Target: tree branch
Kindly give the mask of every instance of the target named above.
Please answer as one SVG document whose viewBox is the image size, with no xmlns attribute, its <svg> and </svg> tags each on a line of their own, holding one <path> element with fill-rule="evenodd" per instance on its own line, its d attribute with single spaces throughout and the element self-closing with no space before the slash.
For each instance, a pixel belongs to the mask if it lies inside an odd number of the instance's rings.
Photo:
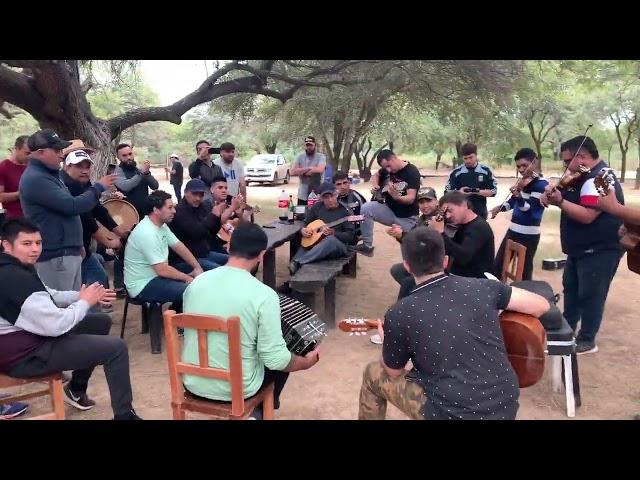
<svg viewBox="0 0 640 480">
<path fill-rule="evenodd" d="M 23 109 L 37 116 L 37 112 L 41 111 L 43 107 L 43 100 L 37 92 L 34 81 L 32 78 L 24 74 L 13 70 L 3 65 L 0 65 L 0 98 L 5 101 Z"/>
</svg>

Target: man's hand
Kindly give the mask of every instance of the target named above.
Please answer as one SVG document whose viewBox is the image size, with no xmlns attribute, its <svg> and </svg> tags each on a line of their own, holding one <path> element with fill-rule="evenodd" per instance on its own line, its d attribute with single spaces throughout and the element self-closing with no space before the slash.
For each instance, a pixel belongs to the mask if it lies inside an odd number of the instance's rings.
<svg viewBox="0 0 640 480">
<path fill-rule="evenodd" d="M 312 169 L 310 168 L 306 168 L 304 171 L 303 175 L 306 176 L 310 176 L 314 173 L 311 172 Z"/>
<path fill-rule="evenodd" d="M 307 365 L 305 369 L 311 368 L 313 366 L 319 361 L 319 348 L 317 345 L 316 348 L 313 350 L 307 353 L 304 357 L 307 361 Z"/>
<path fill-rule="evenodd" d="M 394 184 L 390 184 L 388 188 L 387 192 L 393 199 L 397 199 L 401 197 L 400 193 L 396 188 Z"/>
<path fill-rule="evenodd" d="M 141 173 L 145 174 L 149 172 L 151 167 L 150 161 L 146 160 L 143 163 L 141 168 L 140 169 Z"/>
<path fill-rule="evenodd" d="M 234 197 L 233 198 L 231 202 L 231 208 L 234 212 L 244 206 L 244 200 L 243 195 L 239 194 Z"/>
<path fill-rule="evenodd" d="M 612 188 L 606 196 L 600 196 L 598 200 L 598 206 L 602 211 L 613 214 L 615 213 L 620 204 L 617 199 L 614 191 Z"/>
<path fill-rule="evenodd" d="M 457 190 L 457 191 L 462 193 L 466 195 L 470 194 L 469 193 L 469 190 L 468 192 L 469 187 L 462 187 Z"/>
<path fill-rule="evenodd" d="M 444 221 L 438 221 L 432 220 L 434 221 L 429 222 L 428 228 L 431 228 L 441 234 L 444 232 L 445 225 Z"/>
<path fill-rule="evenodd" d="M 106 189 L 108 189 L 113 186 L 117 176 L 113 174 L 109 175 L 106 175 L 99 179 L 97 183 L 99 183 Z"/>
<path fill-rule="evenodd" d="M 110 305 L 114 303 L 117 297 L 116 298 L 116 293 L 114 290 L 110 289 L 105 289 L 102 297 L 99 302 L 103 305 Z"/>
<path fill-rule="evenodd" d="M 222 217 L 221 216 L 226 209 L 226 205 L 224 202 L 220 202 L 222 203 L 217 204 L 212 207 L 211 212 L 214 216 L 218 217 Z"/>
<path fill-rule="evenodd" d="M 301 229 L 301 235 L 306 238 L 311 237 L 312 235 L 312 231 L 308 228 L 305 227 Z"/>
<path fill-rule="evenodd" d="M 550 194 L 546 194 L 540 197 L 545 199 L 547 204 L 558 206 L 562 201 L 562 195 L 560 191 L 559 190 L 555 190 L 555 191 L 550 192 Z"/>
<path fill-rule="evenodd" d="M 380 186 L 377 185 L 373 185 L 371 189 L 371 193 L 374 193 L 380 190 Z"/>
<path fill-rule="evenodd" d="M 122 192 L 115 190 L 109 193 L 111 198 L 119 199 L 121 200 L 125 198 L 125 196 Z"/>
<path fill-rule="evenodd" d="M 83 260 L 86 256 L 86 250 L 84 246 L 82 248 L 81 246 L 80 255 Z"/>
<path fill-rule="evenodd" d="M 194 278 L 203 273 L 203 270 L 201 266 L 199 266 L 191 271 L 189 274 L 190 277 Z"/>
<path fill-rule="evenodd" d="M 335 232 L 335 230 L 334 229 L 323 226 L 322 229 L 321 233 L 325 236 L 330 236 L 334 234 Z"/>
<path fill-rule="evenodd" d="M 105 293 L 104 287 L 97 282 L 87 286 L 83 284 L 79 293 L 79 300 L 85 300 L 89 305 L 91 307 L 95 306 L 103 297 Z"/>
<path fill-rule="evenodd" d="M 503 206 L 499 205 L 490 210 L 491 216 L 492 219 L 496 217 L 500 211 L 502 207 Z"/>
<path fill-rule="evenodd" d="M 117 250 L 121 248 L 122 246 L 121 242 L 119 237 L 118 237 L 111 239 L 107 239 L 104 243 L 105 247 Z"/>
<path fill-rule="evenodd" d="M 381 320 L 379 319 L 377 323 L 377 327 L 378 333 L 382 342 L 384 341 L 384 335 L 383 324 Z"/>
<path fill-rule="evenodd" d="M 391 228 L 387 229 L 387 234 L 398 240 L 401 240 L 403 232 L 401 227 L 400 226 L 396 224 L 392 224 Z"/>
</svg>

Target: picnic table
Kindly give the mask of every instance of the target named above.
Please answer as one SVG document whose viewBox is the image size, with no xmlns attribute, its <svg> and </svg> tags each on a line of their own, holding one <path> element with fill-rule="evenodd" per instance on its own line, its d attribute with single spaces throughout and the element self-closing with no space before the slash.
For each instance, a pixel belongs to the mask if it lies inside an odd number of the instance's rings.
<svg viewBox="0 0 640 480">
<path fill-rule="evenodd" d="M 300 221 L 294 221 L 293 223 L 283 222 L 277 220 L 262 227 L 268 238 L 267 250 L 264 256 L 263 263 L 263 283 L 275 289 L 276 285 L 276 256 L 275 252 L 276 248 L 289 242 L 290 246 L 290 259 L 292 259 L 300 245 L 300 237 L 299 232 L 304 226 L 304 222 Z"/>
</svg>

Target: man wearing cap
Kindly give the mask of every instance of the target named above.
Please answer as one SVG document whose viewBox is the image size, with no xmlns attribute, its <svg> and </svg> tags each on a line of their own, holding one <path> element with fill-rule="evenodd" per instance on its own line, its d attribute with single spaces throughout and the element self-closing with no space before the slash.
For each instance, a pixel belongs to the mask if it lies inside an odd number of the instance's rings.
<svg viewBox="0 0 640 480">
<path fill-rule="evenodd" d="M 298 156 L 291 170 L 291 175 L 300 176 L 300 182 L 298 190 L 298 205 L 307 205 L 308 196 L 311 191 L 317 188 L 321 181 L 326 165 L 326 158 L 324 154 L 317 152 L 316 139 L 312 136 L 307 136 L 304 140 L 305 148 L 305 152 Z"/>
<path fill-rule="evenodd" d="M 183 179 L 183 166 L 177 154 L 174 153 L 169 156 L 172 164 L 168 171 L 170 174 L 170 183 L 174 188 L 178 204 L 181 201 L 182 197 L 181 193 L 182 189 Z"/>
<path fill-rule="evenodd" d="M 339 258 L 348 254 L 348 245 L 354 245 L 356 240 L 355 227 L 352 222 L 343 222 L 333 228 L 323 227 L 322 233 L 324 238 L 310 249 L 300 248 L 294 257 L 289 268 L 292 275 L 303 265 L 326 259 Z M 320 185 L 318 192 L 322 201 L 313 205 L 305 217 L 305 226 L 318 219 L 328 224 L 351 214 L 346 207 L 338 202 L 338 194 L 335 185 L 330 182 L 325 182 Z M 312 237 L 312 231 L 306 227 L 301 230 L 302 237 Z"/>
<path fill-rule="evenodd" d="M 27 143 L 31 152 L 28 166 L 20 181 L 19 190 L 25 216 L 37 224 L 42 233 L 43 245 L 42 252 L 36 264 L 36 269 L 43 282 L 50 288 L 64 291 L 81 289 L 81 263 L 84 252 L 82 226 L 80 215 L 90 211 L 98 205 L 101 193 L 114 184 L 114 176 L 105 176 L 79 196 L 73 196 L 60 178 L 60 165 L 63 149 L 71 145 L 71 142 L 63 141 L 52 129 L 43 129 L 30 136 Z"/>
<path fill-rule="evenodd" d="M 85 253 L 81 268 L 82 274 L 82 283 L 89 285 L 97 281 L 108 290 L 109 286 L 107 273 L 101 263 L 91 249 L 92 236 L 98 231 L 98 221 L 108 230 L 116 234 L 118 238 L 109 242 L 106 247 L 116 249 L 121 247 L 119 238 L 126 236 L 127 230 L 117 224 L 103 205 L 98 203 L 93 209 L 80 215 L 83 232 L 83 241 Z M 65 156 L 64 169 L 60 174 L 62 180 L 74 197 L 81 195 L 92 187 L 90 179 L 90 172 L 93 162 L 89 154 L 84 150 L 73 150 Z"/>
<path fill-rule="evenodd" d="M 229 197 L 228 200 L 229 201 L 240 193 L 246 202 L 247 194 L 244 176 L 244 166 L 242 162 L 235 157 L 235 146 L 229 142 L 224 142 L 220 147 L 220 157 L 214 160 L 214 164 L 220 167 L 227 182 L 227 188 Z"/>
<path fill-rule="evenodd" d="M 10 158 L 0 163 L 0 202 L 6 211 L 6 220 L 14 218 L 19 218 L 23 216 L 23 211 L 20 201 L 18 188 L 20 180 L 26 168 L 30 151 L 27 144 L 28 136 L 24 135 L 17 138 L 14 143 L 14 147 Z"/>
<path fill-rule="evenodd" d="M 369 202 L 363 206 L 362 212 L 365 217 L 361 227 L 363 242 L 356 247 L 356 251 L 367 256 L 373 256 L 373 248 L 374 222 L 378 222 L 386 226 L 399 225 L 404 232 L 412 230 L 416 224 L 416 217 L 419 211 L 416 196 L 421 184 L 421 177 L 418 169 L 413 165 L 401 159 L 391 150 L 385 149 L 378 153 L 377 158 L 382 169 L 386 169 L 389 173 L 388 184 L 383 188 L 382 193 L 385 198 L 385 203 Z"/>
<path fill-rule="evenodd" d="M 201 179 L 206 184 L 208 188 L 211 188 L 213 179 L 219 177 L 224 177 L 222 170 L 219 166 L 214 164 L 211 159 L 211 155 L 215 150 L 207 140 L 201 140 L 196 143 L 197 158 L 189 167 L 189 176 L 193 179 Z M 210 209 L 213 204 L 212 195 L 210 191 L 206 191 L 205 194 L 205 206 Z"/>
<path fill-rule="evenodd" d="M 176 236 L 188 249 L 198 261 L 202 267 L 206 271 L 227 263 L 228 255 L 211 250 L 211 240 L 218 232 L 221 226 L 221 217 L 226 208 L 225 203 L 220 203 L 208 210 L 203 204 L 205 193 L 208 189 L 207 185 L 200 179 L 193 179 L 186 183 L 184 197 L 176 208 L 176 213 L 169 227 Z M 177 268 L 185 262 L 174 252 L 170 251 L 170 264 Z"/>
</svg>

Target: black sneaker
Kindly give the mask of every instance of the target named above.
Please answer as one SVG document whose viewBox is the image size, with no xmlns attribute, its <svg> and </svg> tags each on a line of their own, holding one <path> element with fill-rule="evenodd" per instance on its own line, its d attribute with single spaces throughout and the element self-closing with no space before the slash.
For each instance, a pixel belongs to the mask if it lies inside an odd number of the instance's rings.
<svg viewBox="0 0 640 480">
<path fill-rule="evenodd" d="M 124 414 L 116 415 L 113 420 L 143 420 L 136 413 L 133 409 L 128 412 Z"/>
<path fill-rule="evenodd" d="M 595 342 L 582 340 L 577 340 L 576 353 L 579 355 L 585 354 L 594 353 L 598 352 L 598 348 Z"/>
<path fill-rule="evenodd" d="M 289 267 L 290 274 L 293 275 L 298 271 L 301 266 L 299 263 L 294 260 L 290 262 Z"/>
<path fill-rule="evenodd" d="M 80 410 L 86 411 L 94 407 L 96 403 L 87 396 L 86 391 L 80 394 L 76 394 L 72 392 L 68 384 L 63 388 L 64 394 L 64 399 L 65 403 L 71 405 Z"/>
<path fill-rule="evenodd" d="M 116 297 L 116 298 L 121 299 L 126 297 L 127 295 L 127 293 L 125 288 L 118 288 L 120 289 L 115 289 Z"/>
<path fill-rule="evenodd" d="M 369 257 L 373 257 L 374 248 L 373 246 L 369 246 L 363 243 L 359 243 L 354 249 L 356 252 L 364 255 Z"/>
</svg>

